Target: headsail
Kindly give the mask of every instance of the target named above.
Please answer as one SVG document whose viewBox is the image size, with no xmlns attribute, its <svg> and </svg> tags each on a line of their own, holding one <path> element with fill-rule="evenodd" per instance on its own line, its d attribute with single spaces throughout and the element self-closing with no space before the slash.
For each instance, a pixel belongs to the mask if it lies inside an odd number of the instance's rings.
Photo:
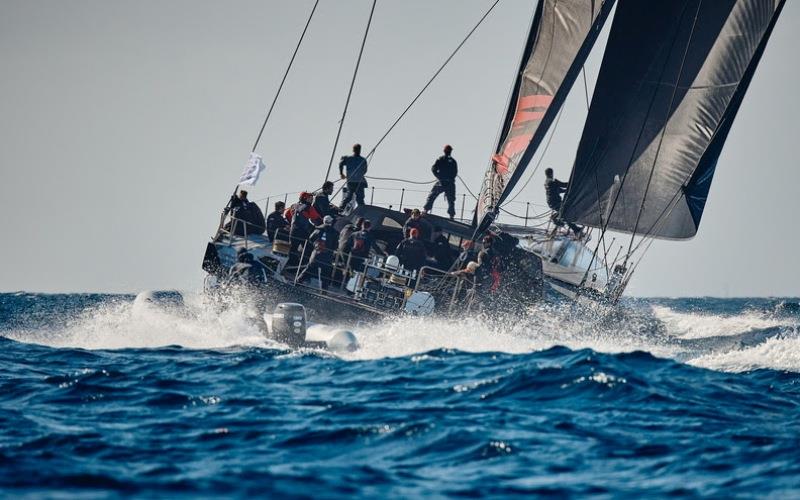
<svg viewBox="0 0 800 500">
<path fill-rule="evenodd" d="M 476 220 L 485 221 L 506 198 L 521 176 L 565 100 L 613 5 L 615 0 L 540 0 L 529 32 L 519 71 L 492 163 L 485 176 L 476 211 Z"/>
<path fill-rule="evenodd" d="M 731 126 L 785 0 L 680 0 L 658 1 L 620 0 L 617 9 L 562 212 L 564 219 L 593 226 L 656 237 L 680 239 L 694 236 L 699 225 L 718 158 Z"/>
</svg>

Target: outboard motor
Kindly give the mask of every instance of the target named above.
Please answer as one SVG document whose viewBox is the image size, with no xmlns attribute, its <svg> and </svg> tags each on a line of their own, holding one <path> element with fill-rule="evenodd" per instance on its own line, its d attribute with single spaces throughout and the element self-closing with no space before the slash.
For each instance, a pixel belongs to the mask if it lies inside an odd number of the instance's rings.
<svg viewBox="0 0 800 500">
<path fill-rule="evenodd" d="M 297 303 L 279 303 L 272 313 L 264 312 L 264 320 L 272 338 L 293 348 L 314 348 L 325 349 L 335 352 L 354 352 L 358 347 L 358 342 L 353 332 L 322 324 L 308 324 L 305 307 Z"/>
<path fill-rule="evenodd" d="M 271 314 L 265 313 L 264 318 L 272 337 L 277 341 L 284 343 L 292 347 L 302 347 L 306 341 L 307 320 L 305 308 L 302 304 L 294 303 L 279 303 Z"/>
</svg>

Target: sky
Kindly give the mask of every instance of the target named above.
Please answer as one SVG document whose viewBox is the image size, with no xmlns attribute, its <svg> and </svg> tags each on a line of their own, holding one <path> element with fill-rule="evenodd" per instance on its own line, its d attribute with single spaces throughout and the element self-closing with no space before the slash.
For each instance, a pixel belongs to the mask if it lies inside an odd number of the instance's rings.
<svg viewBox="0 0 800 500">
<path fill-rule="evenodd" d="M 314 1 L 238 1 L 0 0 L 0 170 L 0 222 L 5 236 L 0 251 L 0 291 L 73 292 L 135 292 L 147 289 L 201 289 L 203 252 L 242 169 Z M 798 41 L 800 30 L 800 2 L 787 2 L 722 153 L 698 236 L 688 242 L 656 241 L 634 276 L 627 293 L 639 296 L 800 296 L 800 268 L 797 263 L 800 172 L 796 147 L 800 115 Z M 371 175 L 430 181 L 430 167 L 446 142 L 453 145 L 463 179 L 476 191 L 494 145 L 535 3 L 531 0 L 502 0 L 378 150 L 370 165 Z M 370 0 L 321 1 L 257 151 L 269 167 L 249 197 L 263 205 L 267 197 L 319 187 L 325 175 L 370 6 Z M 357 141 L 369 150 L 491 4 L 491 0 L 379 0 L 335 157 L 340 157 Z M 517 199 L 532 203 L 532 211 L 543 203 L 543 167 L 553 166 L 557 177 L 567 180 L 588 109 L 581 79 L 568 99 L 541 167 Z M 420 205 L 426 186 L 375 181 L 377 200 L 397 203 L 403 186 L 405 205 Z M 605 33 L 584 67 L 591 94 L 601 61 Z M 511 208 L 524 213 L 524 202 Z"/>
</svg>

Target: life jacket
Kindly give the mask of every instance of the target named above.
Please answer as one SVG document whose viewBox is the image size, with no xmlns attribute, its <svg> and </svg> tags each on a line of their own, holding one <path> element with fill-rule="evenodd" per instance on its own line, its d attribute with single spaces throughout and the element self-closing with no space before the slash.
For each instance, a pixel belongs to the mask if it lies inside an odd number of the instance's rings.
<svg viewBox="0 0 800 500">
<path fill-rule="evenodd" d="M 350 249 L 353 254 L 360 257 L 364 257 L 368 256 L 371 244 L 371 237 L 367 231 L 362 230 L 356 232 L 351 235 L 352 244 Z"/>
<path fill-rule="evenodd" d="M 286 211 L 286 218 L 291 222 L 290 233 L 295 234 L 302 234 L 309 235 L 314 225 L 314 220 L 319 220 L 320 218 L 318 212 L 309 204 L 302 202 L 298 202 L 291 206 L 292 207 Z"/>
</svg>

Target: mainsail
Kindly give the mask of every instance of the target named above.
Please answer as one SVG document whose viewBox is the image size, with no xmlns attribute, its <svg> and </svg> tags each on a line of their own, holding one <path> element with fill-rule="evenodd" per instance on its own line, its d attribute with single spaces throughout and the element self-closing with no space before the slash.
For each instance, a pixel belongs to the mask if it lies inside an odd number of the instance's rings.
<svg viewBox="0 0 800 500">
<path fill-rule="evenodd" d="M 695 235 L 704 209 L 717 161 L 732 124 L 785 0 L 664 0 L 660 1 L 620 0 L 618 6 L 561 215 L 564 219 L 598 227 L 661 238 L 684 239 Z"/>
<path fill-rule="evenodd" d="M 590 51 L 614 3 L 614 0 L 540 0 L 529 32 L 519 71 L 492 163 L 486 174 L 477 205 L 476 218 L 484 226 L 517 183 L 558 112 Z"/>
</svg>

